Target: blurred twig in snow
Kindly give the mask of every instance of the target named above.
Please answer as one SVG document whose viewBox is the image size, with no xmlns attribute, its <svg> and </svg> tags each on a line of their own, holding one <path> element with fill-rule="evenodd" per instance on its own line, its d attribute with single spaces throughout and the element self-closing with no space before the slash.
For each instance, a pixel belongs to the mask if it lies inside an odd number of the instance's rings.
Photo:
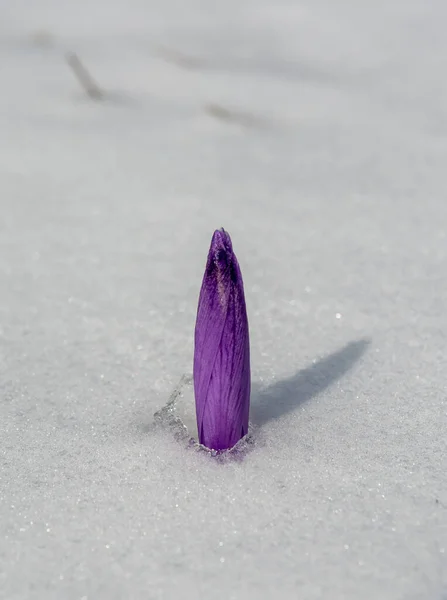
<svg viewBox="0 0 447 600">
<path fill-rule="evenodd" d="M 90 74 L 75 53 L 68 53 L 66 56 L 67 63 L 71 68 L 79 82 L 89 97 L 94 100 L 102 100 L 104 97 L 104 92 L 93 79 Z"/>
<path fill-rule="evenodd" d="M 222 121 L 231 122 L 248 127 L 254 127 L 261 126 L 266 123 L 261 119 L 251 114 L 246 112 L 230 110 L 218 104 L 207 104 L 204 108 L 205 112 L 214 117 Z"/>
<path fill-rule="evenodd" d="M 194 57 L 186 55 L 174 49 L 163 46 L 157 45 L 155 49 L 159 56 L 168 62 L 172 63 L 180 67 L 188 69 L 195 69 L 199 68 L 203 66 L 203 61 Z"/>
<path fill-rule="evenodd" d="M 34 45 L 41 47 L 49 47 L 53 45 L 54 41 L 53 35 L 49 31 L 45 30 L 37 30 L 31 34 L 31 40 Z"/>
</svg>

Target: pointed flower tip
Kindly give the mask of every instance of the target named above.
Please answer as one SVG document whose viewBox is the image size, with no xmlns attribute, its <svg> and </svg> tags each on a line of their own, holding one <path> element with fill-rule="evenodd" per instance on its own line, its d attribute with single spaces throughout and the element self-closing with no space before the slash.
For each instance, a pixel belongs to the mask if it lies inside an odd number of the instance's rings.
<svg viewBox="0 0 447 600">
<path fill-rule="evenodd" d="M 228 233 L 222 228 L 222 229 L 215 231 L 212 238 L 209 253 L 209 259 L 218 264 L 222 262 L 227 263 L 229 259 L 231 259 L 233 252 L 231 239 Z"/>
<path fill-rule="evenodd" d="M 232 245 L 230 235 L 226 232 L 224 228 L 222 228 L 215 231 L 213 235 L 211 243 L 211 247 L 223 247 L 232 249 Z"/>
<path fill-rule="evenodd" d="M 232 248 L 231 238 L 225 229 L 214 231 L 200 294 L 195 333 L 194 370 L 194 381 L 197 421 L 200 443 L 215 450 L 221 450 L 233 447 L 248 431 L 248 424 L 250 393 L 250 377 L 249 332 L 242 278 L 238 262 Z"/>
</svg>

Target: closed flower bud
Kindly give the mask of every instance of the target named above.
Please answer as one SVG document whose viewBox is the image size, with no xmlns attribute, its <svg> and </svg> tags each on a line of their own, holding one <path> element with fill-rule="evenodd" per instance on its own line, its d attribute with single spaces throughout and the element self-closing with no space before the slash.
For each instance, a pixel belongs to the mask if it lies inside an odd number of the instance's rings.
<svg viewBox="0 0 447 600">
<path fill-rule="evenodd" d="M 240 268 L 233 250 L 229 234 L 222 229 L 215 232 L 212 239 L 200 293 L 195 331 L 194 372 L 194 386 L 199 442 L 210 449 L 221 450 L 233 447 L 248 431 L 250 392 L 250 371 L 249 330 L 243 284 Z"/>
</svg>

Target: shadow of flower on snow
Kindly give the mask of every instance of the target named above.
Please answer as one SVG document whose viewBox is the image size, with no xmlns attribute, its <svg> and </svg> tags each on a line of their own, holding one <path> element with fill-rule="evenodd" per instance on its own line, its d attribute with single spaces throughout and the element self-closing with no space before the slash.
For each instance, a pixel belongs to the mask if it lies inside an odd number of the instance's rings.
<svg viewBox="0 0 447 600">
<path fill-rule="evenodd" d="M 211 450 L 201 445 L 182 419 L 182 403 L 189 392 L 191 397 L 187 398 L 188 410 L 193 413 L 192 375 L 184 375 L 172 393 L 166 405 L 155 413 L 155 425 L 171 431 L 175 439 L 190 448 L 225 461 L 242 460 L 262 438 L 261 430 L 269 422 L 297 409 L 301 405 L 319 394 L 350 370 L 365 352 L 369 344 L 369 340 L 360 340 L 349 343 L 342 348 L 304 369 L 297 372 L 294 376 L 277 382 L 263 389 L 255 383 L 252 391 L 249 433 L 232 448 L 224 451 Z"/>
<path fill-rule="evenodd" d="M 315 397 L 348 372 L 361 357 L 370 344 L 369 340 L 364 339 L 351 342 L 335 352 L 304 369 L 289 378 L 281 380 L 263 389 L 255 384 L 252 394 L 250 413 L 250 421 L 257 427 L 262 427 L 269 422 L 295 410 L 301 405 Z"/>
</svg>

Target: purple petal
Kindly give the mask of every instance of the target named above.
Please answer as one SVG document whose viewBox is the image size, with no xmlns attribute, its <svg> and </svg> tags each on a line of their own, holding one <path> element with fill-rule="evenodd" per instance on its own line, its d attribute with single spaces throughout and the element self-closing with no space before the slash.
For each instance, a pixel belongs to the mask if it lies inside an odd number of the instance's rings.
<svg viewBox="0 0 447 600">
<path fill-rule="evenodd" d="M 220 450 L 230 448 L 248 432 L 250 384 L 249 331 L 242 277 L 237 259 L 233 252 L 230 236 L 223 229 L 215 232 L 212 239 L 199 299 L 195 333 L 194 372 L 194 384 L 199 442 L 209 448 Z"/>
</svg>

